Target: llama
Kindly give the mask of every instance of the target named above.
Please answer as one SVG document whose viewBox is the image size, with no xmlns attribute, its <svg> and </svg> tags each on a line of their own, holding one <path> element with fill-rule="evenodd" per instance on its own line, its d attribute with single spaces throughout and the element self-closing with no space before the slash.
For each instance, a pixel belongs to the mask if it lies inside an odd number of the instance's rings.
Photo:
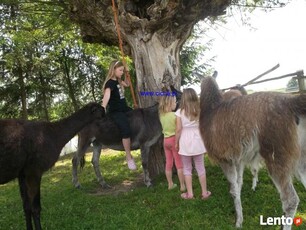
<svg viewBox="0 0 306 230">
<path fill-rule="evenodd" d="M 101 154 L 102 145 L 108 148 L 115 150 L 124 151 L 119 130 L 115 123 L 110 118 L 106 117 L 95 124 L 92 124 L 83 128 L 79 134 L 78 147 L 77 151 L 72 160 L 72 180 L 73 184 L 76 188 L 80 188 L 80 183 L 78 179 L 77 170 L 80 163 L 82 168 L 84 165 L 84 156 L 87 148 L 93 143 L 93 154 L 91 162 L 93 166 L 99 184 L 104 188 L 111 188 L 105 181 L 101 173 L 99 163 L 100 154 Z M 149 176 L 148 165 L 149 155 L 151 146 L 158 142 L 162 135 L 162 129 L 159 118 L 158 104 L 147 108 L 141 108 L 130 111 L 127 114 L 130 123 L 131 131 L 131 150 L 141 149 L 142 166 L 144 173 L 144 182 L 147 187 L 151 186 L 151 180 Z"/>
<path fill-rule="evenodd" d="M 258 173 L 262 165 L 261 163 L 262 159 L 259 154 L 256 154 L 256 159 L 255 159 L 247 166 L 249 167 L 253 177 L 252 182 L 252 190 L 255 191 L 258 181 Z M 235 87 L 234 87 L 230 90 L 227 91 L 222 94 L 223 100 L 224 100 L 228 101 L 233 100 L 237 97 L 244 96 L 242 95 L 247 95 L 247 91 L 241 86 L 237 86 Z"/>
<path fill-rule="evenodd" d="M 304 142 L 306 134 L 304 130 L 306 123 L 306 95 L 293 96 L 285 94 L 273 92 L 261 92 L 243 96 L 227 101 L 222 99 L 222 95 L 215 80 L 211 77 L 207 77 L 202 80 L 201 88 L 200 105 L 201 109 L 200 116 L 200 131 L 206 147 L 208 151 L 208 156 L 221 167 L 230 184 L 230 192 L 233 197 L 236 213 L 236 227 L 242 227 L 243 219 L 241 200 L 240 196 L 243 180 L 243 173 L 245 165 L 250 164 L 260 157 L 263 158 L 269 173 L 276 187 L 279 192 L 285 217 L 294 217 L 299 202 L 299 198 L 292 183 L 292 175 L 295 173 L 306 189 L 306 143 Z M 291 225 L 285 225 L 284 229 L 291 229 Z"/>
<path fill-rule="evenodd" d="M 33 229 L 32 222 L 32 218 L 36 230 L 41 230 L 40 215 L 41 210 L 40 197 L 40 187 L 42 174 L 53 166 L 57 160 L 62 149 L 67 142 L 80 130 L 86 125 L 98 118 L 102 118 L 105 114 L 103 107 L 96 103 L 90 103 L 70 116 L 57 122 L 31 121 L 12 119 L 0 120 L 0 184 L 4 184 L 18 177 L 18 179 L 21 197 L 23 202 L 23 206 L 26 222 L 26 226 L 28 230 Z"/>
</svg>

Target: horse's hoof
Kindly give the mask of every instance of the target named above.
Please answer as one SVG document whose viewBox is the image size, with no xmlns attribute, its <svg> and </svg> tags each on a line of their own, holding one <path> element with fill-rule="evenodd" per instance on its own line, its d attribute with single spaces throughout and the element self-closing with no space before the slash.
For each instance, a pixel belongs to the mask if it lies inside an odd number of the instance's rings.
<svg viewBox="0 0 306 230">
<path fill-rule="evenodd" d="M 77 189 L 81 189 L 81 185 L 79 184 L 77 185 L 75 185 L 76 190 Z"/>
<path fill-rule="evenodd" d="M 153 188 L 153 184 L 151 182 L 146 184 L 147 188 Z"/>
<path fill-rule="evenodd" d="M 106 184 L 101 184 L 102 189 L 111 189 L 113 188 L 109 185 L 105 183 Z"/>
</svg>

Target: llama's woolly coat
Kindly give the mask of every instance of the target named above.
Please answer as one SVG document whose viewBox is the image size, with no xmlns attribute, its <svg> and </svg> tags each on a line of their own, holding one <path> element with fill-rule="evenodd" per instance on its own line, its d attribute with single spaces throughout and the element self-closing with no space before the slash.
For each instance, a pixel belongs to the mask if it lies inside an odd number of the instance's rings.
<svg viewBox="0 0 306 230">
<path fill-rule="evenodd" d="M 102 118 L 105 114 L 104 109 L 98 103 L 90 103 L 75 113 L 68 117 L 57 122 L 29 121 L 15 119 L 5 120 L 0 120 L 0 184 L 6 183 L 16 178 L 18 178 L 26 221 L 27 229 L 32 229 L 32 218 L 34 221 L 35 229 L 41 229 L 40 218 L 40 212 L 41 208 L 40 201 L 40 186 L 42 174 L 54 165 L 58 158 L 61 150 L 68 141 L 80 130 L 86 125 L 95 120 Z"/>
<path fill-rule="evenodd" d="M 200 104 L 201 109 L 200 118 L 200 131 L 209 155 L 215 162 L 219 163 L 231 184 L 231 193 L 234 197 L 237 216 L 236 226 L 240 228 L 243 218 L 240 197 L 243 169 L 246 164 L 250 164 L 259 157 L 258 154 L 263 158 L 270 174 L 281 195 L 284 211 L 287 216 L 293 217 L 299 200 L 292 184 L 291 175 L 297 171 L 305 187 L 306 183 L 305 177 L 306 163 L 300 161 L 301 157 L 301 150 L 304 144 L 302 141 L 304 137 L 299 127 L 301 123 L 304 123 L 306 112 L 306 95 L 295 96 L 274 92 L 260 92 L 233 98 L 229 100 L 224 100 L 218 86 L 213 78 L 208 77 L 202 80 Z"/>
</svg>

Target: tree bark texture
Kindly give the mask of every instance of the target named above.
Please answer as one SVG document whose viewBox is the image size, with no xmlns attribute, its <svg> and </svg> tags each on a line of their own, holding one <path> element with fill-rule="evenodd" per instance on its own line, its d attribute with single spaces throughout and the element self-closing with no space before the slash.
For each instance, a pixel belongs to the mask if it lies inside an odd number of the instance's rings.
<svg viewBox="0 0 306 230">
<path fill-rule="evenodd" d="M 164 87 L 169 88 L 170 84 L 179 89 L 181 80 L 179 55 L 181 48 L 189 36 L 194 26 L 198 21 L 210 16 L 217 16 L 225 13 L 225 9 L 230 5 L 231 0 L 115 0 L 118 14 L 120 28 L 125 54 L 130 55 L 135 65 L 137 81 L 137 87 L 136 91 L 140 107 L 146 107 L 151 105 L 157 100 L 157 96 L 140 96 L 139 93 L 143 91 L 158 92 Z M 114 14 L 111 0 L 70 0 L 70 18 L 80 26 L 82 38 L 85 42 L 98 43 L 103 43 L 107 45 L 118 45 L 118 37 L 114 21 Z M 163 157 L 163 153 L 157 154 L 157 149 L 150 162 L 151 167 L 156 174 L 165 169 L 161 164 Z"/>
<path fill-rule="evenodd" d="M 22 111 L 21 115 L 22 119 L 23 119 L 27 120 L 28 118 L 27 105 L 27 101 L 26 97 L 27 97 L 26 89 L 24 79 L 24 75 L 22 67 L 20 63 L 19 62 L 19 66 L 17 68 L 19 80 L 20 91 L 21 105 Z"/>
</svg>

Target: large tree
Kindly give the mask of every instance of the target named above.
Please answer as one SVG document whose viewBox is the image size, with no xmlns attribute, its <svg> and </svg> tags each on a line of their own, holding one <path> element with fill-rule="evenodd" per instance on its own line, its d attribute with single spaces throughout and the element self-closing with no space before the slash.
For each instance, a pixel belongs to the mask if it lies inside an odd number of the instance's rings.
<svg viewBox="0 0 306 230">
<path fill-rule="evenodd" d="M 116 7 L 118 10 L 120 28 L 126 54 L 130 55 L 135 65 L 137 80 L 137 88 L 136 92 L 143 91 L 157 91 L 161 89 L 164 84 L 174 84 L 177 89 L 180 85 L 181 79 L 179 56 L 182 46 L 188 38 L 194 26 L 199 20 L 204 19 L 209 16 L 217 16 L 225 13 L 225 9 L 230 4 L 230 0 L 146 0 L 116 0 Z M 91 42 L 104 43 L 110 45 L 118 45 L 118 37 L 114 21 L 114 16 L 111 0 L 102 0 L 98 1 L 86 0 L 70 0 L 70 11 L 71 19 L 80 25 L 82 36 L 84 41 Z M 141 107 L 145 107 L 152 104 L 152 98 L 146 97 L 139 97 L 138 101 Z"/>
</svg>

